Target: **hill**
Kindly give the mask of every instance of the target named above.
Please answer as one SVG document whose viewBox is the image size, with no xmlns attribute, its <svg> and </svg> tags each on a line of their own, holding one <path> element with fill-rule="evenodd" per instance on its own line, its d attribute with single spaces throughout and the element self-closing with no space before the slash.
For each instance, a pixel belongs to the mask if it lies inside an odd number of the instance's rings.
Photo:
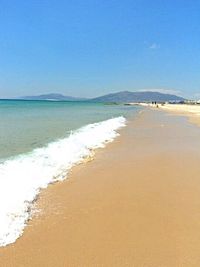
<svg viewBox="0 0 200 267">
<path fill-rule="evenodd" d="M 79 101 L 106 102 L 126 103 L 133 102 L 150 102 L 154 101 L 158 102 L 175 101 L 183 101 L 184 99 L 182 97 L 170 94 L 166 94 L 158 92 L 149 91 L 135 92 L 124 91 L 122 92 L 114 93 L 90 99 L 81 98 L 62 95 L 62 94 L 55 93 L 38 95 L 34 96 L 25 96 L 20 98 L 20 99 L 29 100 L 47 100 L 68 101 Z"/>
<path fill-rule="evenodd" d="M 149 91 L 135 92 L 124 91 L 122 92 L 114 93 L 98 97 L 92 99 L 92 101 L 97 102 L 121 102 L 125 103 L 132 102 L 148 102 L 155 101 L 159 102 L 172 101 L 183 101 L 184 99 L 182 97 L 170 94 L 166 94 L 158 92 Z"/>
<path fill-rule="evenodd" d="M 50 94 L 46 94 L 34 96 L 28 96 L 20 97 L 20 99 L 29 100 L 49 100 L 66 101 L 81 101 L 86 99 L 82 98 L 68 96 L 65 96 L 61 94 L 56 93 L 52 93 Z"/>
</svg>

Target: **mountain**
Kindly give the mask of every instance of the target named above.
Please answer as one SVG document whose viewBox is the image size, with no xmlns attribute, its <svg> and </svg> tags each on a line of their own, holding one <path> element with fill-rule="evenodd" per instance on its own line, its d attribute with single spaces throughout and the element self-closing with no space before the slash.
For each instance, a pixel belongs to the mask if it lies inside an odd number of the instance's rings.
<svg viewBox="0 0 200 267">
<path fill-rule="evenodd" d="M 77 97 L 65 96 L 61 94 L 53 93 L 34 96 L 25 96 L 20 98 L 20 99 L 29 100 L 47 100 L 68 101 L 81 101 L 100 102 L 115 102 L 119 103 L 138 102 L 148 102 L 155 101 L 159 102 L 174 101 L 183 101 L 184 99 L 182 97 L 170 94 L 166 94 L 158 92 L 149 91 L 135 92 L 124 91 L 122 92 L 114 93 L 98 97 L 91 99 L 79 98 Z"/>
<path fill-rule="evenodd" d="M 20 99 L 29 100 L 52 100 L 63 101 L 61 100 L 68 101 L 81 101 L 86 99 L 82 98 L 68 96 L 65 96 L 61 94 L 53 93 L 49 94 L 46 94 L 34 96 L 28 96 L 20 97 Z"/>
<path fill-rule="evenodd" d="M 122 92 L 114 93 L 98 97 L 92 99 L 92 101 L 97 102 L 120 102 L 124 103 L 133 102 L 150 102 L 155 101 L 159 102 L 174 101 L 183 101 L 184 99 L 182 97 L 170 94 L 166 94 L 158 92 L 148 91 L 134 92 L 124 91 Z"/>
</svg>

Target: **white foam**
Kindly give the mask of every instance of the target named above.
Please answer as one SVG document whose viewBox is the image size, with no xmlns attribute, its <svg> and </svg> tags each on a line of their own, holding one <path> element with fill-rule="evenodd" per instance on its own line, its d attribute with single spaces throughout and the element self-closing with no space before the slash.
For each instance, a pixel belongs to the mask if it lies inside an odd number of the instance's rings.
<svg viewBox="0 0 200 267">
<path fill-rule="evenodd" d="M 22 155 L 6 161 L 0 165 L 0 246 L 5 246 L 16 241 L 22 234 L 27 221 L 30 217 L 30 211 L 32 203 L 42 188 L 46 188 L 48 184 L 60 180 L 65 179 L 71 167 L 78 163 L 83 162 L 84 158 L 90 156 L 94 149 L 104 147 L 107 142 L 111 142 L 118 135 L 117 130 L 125 125 L 125 118 L 121 117 L 119 117 L 88 125 L 72 133 L 68 137 L 54 142 L 45 147 L 36 149 L 31 153 Z"/>
</svg>

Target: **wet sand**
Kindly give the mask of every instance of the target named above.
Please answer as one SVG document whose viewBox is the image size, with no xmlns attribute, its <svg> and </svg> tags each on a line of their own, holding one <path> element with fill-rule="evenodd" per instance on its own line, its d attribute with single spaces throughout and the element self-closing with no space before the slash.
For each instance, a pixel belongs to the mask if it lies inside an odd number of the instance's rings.
<svg viewBox="0 0 200 267">
<path fill-rule="evenodd" d="M 171 113 L 173 113 L 179 115 L 186 116 L 189 120 L 190 122 L 195 124 L 199 126 L 200 126 L 200 105 L 180 104 L 182 105 L 170 104 L 166 104 L 164 105 L 159 105 L 159 109 L 160 108 Z"/>
<path fill-rule="evenodd" d="M 130 121 L 127 127 L 121 130 L 121 136 L 106 148 L 97 152 L 94 160 L 84 165 L 80 165 L 74 168 L 68 180 L 52 185 L 40 195 L 37 206 L 41 211 L 29 224 L 21 238 L 14 244 L 0 249 L 0 266 L 12 267 L 25 266 L 55 266 L 82 266 L 86 267 L 97 266 L 171 267 L 200 266 L 200 148 L 200 128 L 188 122 L 187 118 L 149 109 L 142 112 L 137 118 Z"/>
<path fill-rule="evenodd" d="M 200 126 L 200 105 L 198 104 L 166 104 L 168 103 L 162 104 L 141 103 L 137 105 L 139 105 L 145 107 L 149 107 L 155 109 L 159 108 L 170 113 L 175 113 L 173 114 L 184 116 L 188 118 L 190 122 Z M 135 105 L 134 102 L 133 105 Z"/>
</svg>

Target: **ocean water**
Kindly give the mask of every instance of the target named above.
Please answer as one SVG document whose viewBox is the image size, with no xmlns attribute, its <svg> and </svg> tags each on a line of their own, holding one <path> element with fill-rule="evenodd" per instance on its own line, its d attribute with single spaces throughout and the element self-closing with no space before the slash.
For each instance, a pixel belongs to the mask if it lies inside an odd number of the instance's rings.
<svg viewBox="0 0 200 267">
<path fill-rule="evenodd" d="M 92 156 L 96 148 L 102 148 L 109 142 L 113 141 L 118 134 L 118 130 L 126 125 L 126 121 L 131 117 L 136 115 L 140 109 L 132 106 L 116 105 L 107 105 L 100 103 L 74 102 L 38 101 L 30 101 L 0 100 L 0 246 L 4 246 L 14 242 L 22 235 L 27 221 L 31 216 L 31 210 L 33 201 L 42 189 L 47 187 L 49 183 L 65 179 L 70 169 L 78 163 L 84 162 L 85 158 Z"/>
</svg>

